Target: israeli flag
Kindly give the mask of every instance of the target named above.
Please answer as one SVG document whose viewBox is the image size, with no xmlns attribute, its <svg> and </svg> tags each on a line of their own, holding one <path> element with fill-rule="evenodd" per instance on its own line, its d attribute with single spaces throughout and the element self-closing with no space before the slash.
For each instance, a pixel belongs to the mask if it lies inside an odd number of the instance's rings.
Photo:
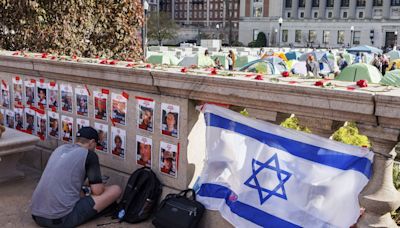
<svg viewBox="0 0 400 228">
<path fill-rule="evenodd" d="M 281 228 L 298 227 L 349 227 L 356 222 L 360 211 L 358 196 L 371 177 L 373 153 L 367 149 L 340 143 L 314 135 L 280 127 L 272 124 L 245 117 L 233 111 L 212 105 L 204 105 L 203 109 L 206 125 L 206 154 L 204 168 L 197 184 L 201 186 L 198 191 L 198 200 L 211 210 L 219 210 L 222 216 L 236 227 L 277 227 Z"/>
</svg>

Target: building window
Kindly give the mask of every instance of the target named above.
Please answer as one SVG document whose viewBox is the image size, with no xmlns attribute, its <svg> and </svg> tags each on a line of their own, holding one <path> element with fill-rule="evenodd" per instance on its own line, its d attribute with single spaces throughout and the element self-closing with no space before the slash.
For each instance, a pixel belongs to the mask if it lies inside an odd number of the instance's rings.
<svg viewBox="0 0 400 228">
<path fill-rule="evenodd" d="M 360 11 L 358 14 L 358 18 L 362 19 L 364 16 L 364 12 Z"/>
<path fill-rule="evenodd" d="M 348 14 L 346 10 L 345 13 L 344 11 L 342 16 L 344 19 L 348 17 Z"/>
<path fill-rule="evenodd" d="M 328 12 L 328 18 L 332 18 L 333 17 L 333 13 L 331 12 L 332 11 Z"/>
<path fill-rule="evenodd" d="M 383 6 L 383 0 L 373 0 L 373 6 Z"/>
<path fill-rule="evenodd" d="M 358 45 L 360 44 L 360 38 L 361 32 L 359 31 L 354 31 L 353 40 L 353 44 Z"/>
<path fill-rule="evenodd" d="M 356 6 L 359 6 L 357 7 L 361 6 L 365 6 L 366 4 L 366 0 L 357 0 L 357 2 Z"/>
<path fill-rule="evenodd" d="M 287 18 L 291 18 L 291 12 L 287 12 Z"/>
<path fill-rule="evenodd" d="M 312 7 L 319 7 L 319 0 L 312 0 Z"/>
<path fill-rule="evenodd" d="M 298 7 L 305 7 L 305 0 L 299 0 L 298 5 Z"/>
<path fill-rule="evenodd" d="M 344 44 L 345 36 L 345 32 L 344 30 L 340 30 L 339 32 L 338 30 L 337 43 L 340 44 Z"/>
<path fill-rule="evenodd" d="M 282 42 L 288 42 L 288 30 L 282 30 Z"/>
<path fill-rule="evenodd" d="M 400 0 L 391 0 L 391 6 L 400 6 Z"/>
<path fill-rule="evenodd" d="M 316 41 L 317 35 L 316 31 L 314 30 L 310 30 L 309 33 L 309 41 L 310 43 L 314 43 Z"/>
<path fill-rule="evenodd" d="M 323 31 L 323 43 L 325 44 L 329 44 L 330 42 L 330 31 Z"/>
<path fill-rule="evenodd" d="M 263 9 L 263 0 L 253 0 L 253 17 L 262 17 Z"/>
<path fill-rule="evenodd" d="M 302 30 L 295 30 L 295 42 L 300 43 L 301 43 L 302 35 Z"/>
<path fill-rule="evenodd" d="M 334 0 L 327 0 L 326 5 L 326 7 L 333 7 L 334 5 Z"/>
<path fill-rule="evenodd" d="M 349 7 L 349 0 L 341 0 L 341 7 Z"/>
<path fill-rule="evenodd" d="M 256 40 L 258 35 L 260 31 L 258 29 L 254 29 L 253 32 L 253 41 Z"/>
<path fill-rule="evenodd" d="M 314 12 L 314 13 L 313 17 L 316 18 L 318 18 L 318 12 Z"/>
<path fill-rule="evenodd" d="M 287 8 L 291 8 L 292 4 L 292 0 L 286 0 L 285 3 L 285 7 Z"/>
<path fill-rule="evenodd" d="M 304 18 L 304 12 L 300 12 L 300 18 Z"/>
<path fill-rule="evenodd" d="M 213 10 L 213 4 L 210 4 L 210 10 Z"/>
</svg>

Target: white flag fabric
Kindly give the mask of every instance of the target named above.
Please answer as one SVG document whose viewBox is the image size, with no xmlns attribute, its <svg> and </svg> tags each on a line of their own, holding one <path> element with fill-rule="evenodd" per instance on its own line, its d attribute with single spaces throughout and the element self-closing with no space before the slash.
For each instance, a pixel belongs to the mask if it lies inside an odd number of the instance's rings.
<svg viewBox="0 0 400 228">
<path fill-rule="evenodd" d="M 358 195 L 367 183 L 372 174 L 373 153 L 368 149 L 344 144 L 317 136 L 285 128 L 265 122 L 249 118 L 227 109 L 212 105 L 206 105 L 201 109 L 204 113 L 206 125 L 206 154 L 204 168 L 197 183 L 198 189 L 198 200 L 211 210 L 219 210 L 222 216 L 236 227 L 277 227 L 281 228 L 296 227 L 349 227 L 357 221 L 360 209 L 358 199 Z"/>
</svg>

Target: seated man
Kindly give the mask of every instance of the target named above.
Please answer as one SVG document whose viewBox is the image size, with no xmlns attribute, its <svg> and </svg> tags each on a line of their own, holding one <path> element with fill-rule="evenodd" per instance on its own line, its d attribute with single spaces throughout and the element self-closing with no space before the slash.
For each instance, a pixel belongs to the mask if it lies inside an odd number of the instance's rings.
<svg viewBox="0 0 400 228">
<path fill-rule="evenodd" d="M 94 217 L 97 213 L 101 211 L 118 199 L 121 193 L 121 188 L 115 185 L 111 186 L 103 186 L 102 179 L 97 153 L 93 152 L 99 139 L 97 131 L 91 127 L 83 127 L 78 132 L 76 136 L 76 144 L 66 144 L 59 147 L 53 152 L 42 175 L 38 185 L 33 193 L 31 209 L 33 218 L 38 225 L 48 227 L 75 227 L 86 222 Z M 81 190 L 86 178 L 88 179 L 91 191 L 91 195 L 82 197 Z"/>
</svg>

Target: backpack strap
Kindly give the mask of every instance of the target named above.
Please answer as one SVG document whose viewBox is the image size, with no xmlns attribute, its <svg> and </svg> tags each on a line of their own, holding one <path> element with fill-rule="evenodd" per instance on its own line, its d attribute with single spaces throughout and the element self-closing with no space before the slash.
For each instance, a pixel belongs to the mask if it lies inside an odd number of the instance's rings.
<svg viewBox="0 0 400 228">
<path fill-rule="evenodd" d="M 189 199 L 196 201 L 196 194 L 194 190 L 192 189 L 187 189 L 182 191 L 177 195 L 182 196 Z M 190 192 L 191 194 L 191 198 L 188 197 L 188 193 Z"/>
</svg>

